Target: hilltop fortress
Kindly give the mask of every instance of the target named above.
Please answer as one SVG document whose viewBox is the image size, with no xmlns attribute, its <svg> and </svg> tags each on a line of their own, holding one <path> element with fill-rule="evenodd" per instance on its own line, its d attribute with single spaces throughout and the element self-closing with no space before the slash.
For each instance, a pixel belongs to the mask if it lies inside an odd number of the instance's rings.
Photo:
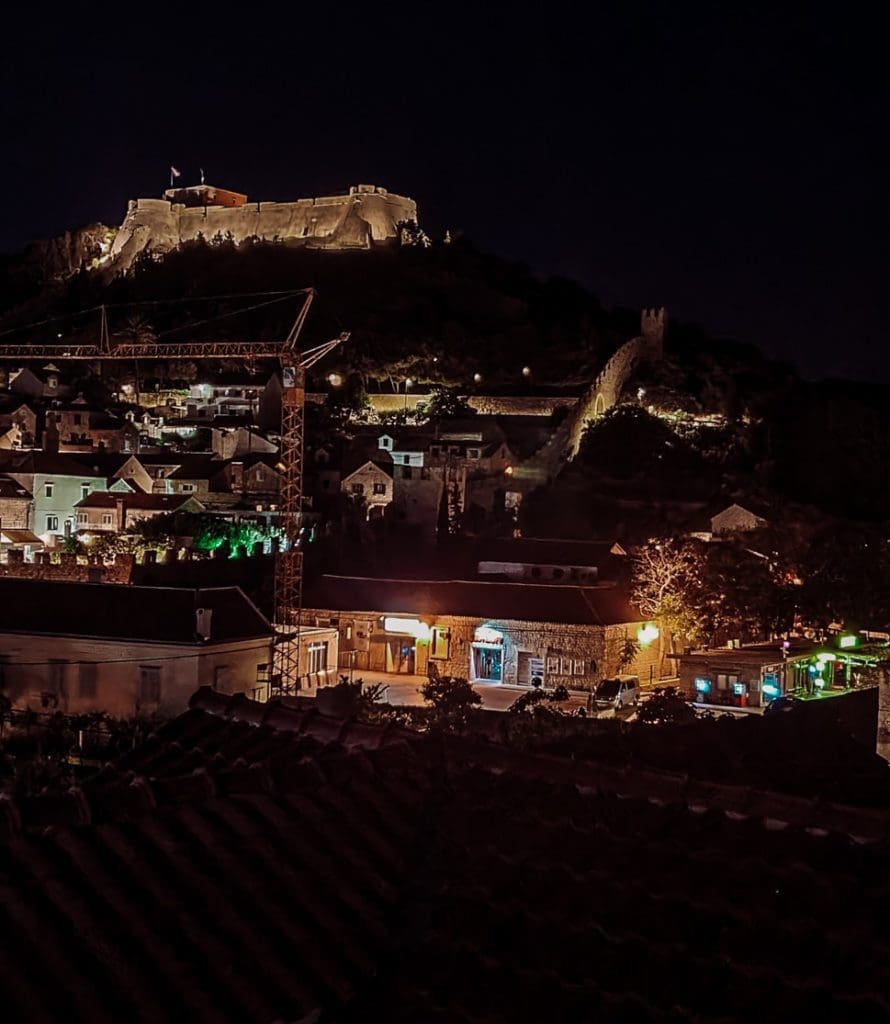
<svg viewBox="0 0 890 1024">
<path fill-rule="evenodd" d="M 167 189 L 162 199 L 131 199 L 124 221 L 106 244 L 96 264 L 103 269 L 128 270 L 138 255 L 147 249 L 157 254 L 176 249 L 181 243 L 202 237 L 208 241 L 223 237 L 238 243 L 250 239 L 284 242 L 314 248 L 337 250 L 369 249 L 375 246 L 399 242 L 402 223 L 417 224 L 417 207 L 415 201 L 373 185 L 358 185 L 350 188 L 347 194 L 282 202 L 251 202 L 246 195 L 206 185 Z"/>
</svg>

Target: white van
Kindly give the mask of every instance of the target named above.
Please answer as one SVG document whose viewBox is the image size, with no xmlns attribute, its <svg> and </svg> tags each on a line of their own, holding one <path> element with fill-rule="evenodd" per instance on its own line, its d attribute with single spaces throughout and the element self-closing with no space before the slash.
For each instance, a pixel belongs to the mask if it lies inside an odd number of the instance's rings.
<svg viewBox="0 0 890 1024">
<path fill-rule="evenodd" d="M 640 696 L 640 685 L 638 676 L 619 675 L 613 678 L 603 680 L 597 685 L 594 696 L 595 704 L 597 710 L 613 709 L 618 710 L 638 705 Z"/>
</svg>

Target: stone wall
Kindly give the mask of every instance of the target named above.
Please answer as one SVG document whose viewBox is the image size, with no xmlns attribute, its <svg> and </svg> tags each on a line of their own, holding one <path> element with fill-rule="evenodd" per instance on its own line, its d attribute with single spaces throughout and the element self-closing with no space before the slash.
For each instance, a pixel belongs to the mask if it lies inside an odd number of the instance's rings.
<svg viewBox="0 0 890 1024">
<path fill-rule="evenodd" d="M 880 679 L 879 686 L 877 728 L 877 754 L 886 760 L 890 762 L 890 669 L 882 667 L 878 670 Z"/>
<path fill-rule="evenodd" d="M 8 550 L 6 563 L 0 563 L 0 577 L 9 577 L 70 582 L 97 582 L 127 584 L 132 582 L 134 559 L 132 555 L 120 554 L 115 556 L 114 561 L 106 564 L 101 559 L 80 557 L 74 554 L 61 553 L 58 563 L 51 561 L 48 552 L 39 552 L 34 562 L 25 562 L 23 550 Z"/>
<path fill-rule="evenodd" d="M 592 690 L 601 679 L 621 673 L 638 675 L 644 684 L 657 680 L 657 644 L 642 651 L 629 666 L 620 666 L 622 643 L 627 636 L 635 637 L 639 622 L 606 627 L 589 625 L 553 624 L 444 615 L 422 617 L 430 626 L 449 631 L 451 640 L 448 659 L 435 659 L 439 674 L 470 678 L 472 649 L 476 628 L 485 625 L 504 635 L 502 682 L 513 685 L 528 685 L 528 679 L 520 678 L 528 657 L 545 660 L 545 686 L 551 688 L 560 685 L 577 690 Z M 361 670 L 385 671 L 385 646 L 388 635 L 379 632 L 378 622 L 386 614 L 382 611 L 352 612 L 307 608 L 303 611 L 305 624 L 327 625 L 338 621 L 340 630 L 341 664 L 360 674 Z M 358 631 L 371 632 L 367 650 L 352 654 L 347 632 L 351 628 L 354 635 Z M 417 674 L 427 673 L 426 646 L 419 642 L 416 669 Z"/>
<path fill-rule="evenodd" d="M 130 201 L 126 216 L 114 239 L 106 265 L 116 271 L 127 270 L 141 251 L 147 248 L 160 254 L 201 236 L 209 242 L 217 236 L 232 238 L 236 244 L 252 238 L 301 244 L 311 248 L 356 249 L 399 240 L 399 222 L 417 220 L 417 208 L 414 200 L 372 186 L 355 186 L 345 195 L 303 199 L 285 203 L 254 202 L 238 207 L 188 207 L 161 199 L 139 199 Z"/>
<path fill-rule="evenodd" d="M 559 408 L 571 408 L 579 400 L 574 396 L 513 396 L 469 395 L 466 403 L 480 415 L 515 415 L 549 417 Z M 419 404 L 427 402 L 432 395 L 424 392 L 414 393 L 409 392 L 406 399 L 405 394 L 373 394 L 368 396 L 371 409 L 378 415 L 402 412 L 406 410 L 413 413 Z M 327 396 L 323 393 L 306 394 L 307 401 L 324 402 Z"/>
</svg>

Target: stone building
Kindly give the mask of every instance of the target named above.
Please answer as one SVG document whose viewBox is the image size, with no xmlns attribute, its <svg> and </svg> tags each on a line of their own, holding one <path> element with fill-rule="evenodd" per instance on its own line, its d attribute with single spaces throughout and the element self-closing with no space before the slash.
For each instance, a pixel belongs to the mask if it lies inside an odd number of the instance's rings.
<svg viewBox="0 0 890 1024">
<path fill-rule="evenodd" d="M 341 482 L 341 490 L 355 500 L 363 500 L 367 513 L 367 517 L 371 519 L 382 514 L 384 509 L 393 501 L 394 481 L 393 483 L 394 468 L 392 463 L 381 460 L 368 460 L 343 478 Z"/>
<path fill-rule="evenodd" d="M 227 692 L 254 693 L 267 685 L 271 669 L 273 632 L 269 622 L 236 586 L 197 590 L 90 583 L 68 583 L 8 577 L 0 579 L 0 689 L 18 709 L 57 710 L 72 714 L 102 711 L 119 718 L 142 714 L 175 714 L 185 710 L 189 696 L 202 684 Z"/>
<path fill-rule="evenodd" d="M 135 493 L 94 492 L 75 505 L 77 533 L 110 532 L 120 532 L 131 529 L 139 522 L 159 516 L 176 512 L 203 512 L 203 506 L 191 496 Z"/>
<path fill-rule="evenodd" d="M 455 675 L 479 682 L 551 687 L 562 684 L 574 689 L 592 689 L 598 681 L 621 672 L 639 675 L 644 682 L 654 681 L 658 670 L 657 627 L 631 607 L 622 591 L 612 586 L 580 587 L 458 581 L 408 581 L 325 576 L 306 586 L 303 603 L 305 622 L 339 628 L 341 667 L 397 674 L 428 674 L 432 663 L 441 675 Z M 637 655 L 629 660 L 623 658 L 629 639 L 641 644 Z"/>
<path fill-rule="evenodd" d="M 767 524 L 767 520 L 749 509 L 734 503 L 711 518 L 711 533 L 716 536 L 737 532 L 747 532 L 763 527 Z"/>
<path fill-rule="evenodd" d="M 27 530 L 31 528 L 31 514 L 33 503 L 33 495 L 17 481 L 5 476 L 0 476 L 0 529 Z"/>
</svg>

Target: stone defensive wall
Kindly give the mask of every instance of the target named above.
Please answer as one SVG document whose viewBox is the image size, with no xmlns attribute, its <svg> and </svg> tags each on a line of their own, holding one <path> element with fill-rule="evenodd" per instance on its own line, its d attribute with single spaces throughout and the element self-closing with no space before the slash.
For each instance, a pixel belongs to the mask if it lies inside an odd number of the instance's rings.
<svg viewBox="0 0 890 1024">
<path fill-rule="evenodd" d="M 577 454 L 584 431 L 589 421 L 597 418 L 617 404 L 623 389 L 641 363 L 658 363 L 662 359 L 667 316 L 665 309 L 642 310 L 641 321 L 641 335 L 625 343 L 612 355 L 595 380 L 572 410 L 567 421 L 566 457 L 571 459 Z"/>
<path fill-rule="evenodd" d="M 399 239 L 399 224 L 404 221 L 417 222 L 417 207 L 415 201 L 375 186 L 353 186 L 348 194 L 283 202 L 249 202 L 241 206 L 187 206 L 162 199 L 131 199 L 125 219 L 115 235 L 106 264 L 117 270 L 127 270 L 145 248 L 160 253 L 174 249 L 184 242 L 203 238 L 210 241 L 218 235 L 238 243 L 251 239 L 297 243 L 313 248 L 332 249 L 368 249 L 377 244 L 394 243 Z"/>
<path fill-rule="evenodd" d="M 466 403 L 480 415 L 508 415 L 550 417 L 556 409 L 573 407 L 578 399 L 572 396 L 557 396 L 551 397 L 470 395 Z M 413 413 L 418 405 L 430 400 L 430 393 L 408 393 L 406 406 L 406 396 L 395 394 L 373 394 L 368 396 L 371 409 L 378 415 L 400 412 L 406 409 Z M 316 394 L 307 394 L 307 401 L 324 402 L 326 396 L 323 392 Z"/>
</svg>

